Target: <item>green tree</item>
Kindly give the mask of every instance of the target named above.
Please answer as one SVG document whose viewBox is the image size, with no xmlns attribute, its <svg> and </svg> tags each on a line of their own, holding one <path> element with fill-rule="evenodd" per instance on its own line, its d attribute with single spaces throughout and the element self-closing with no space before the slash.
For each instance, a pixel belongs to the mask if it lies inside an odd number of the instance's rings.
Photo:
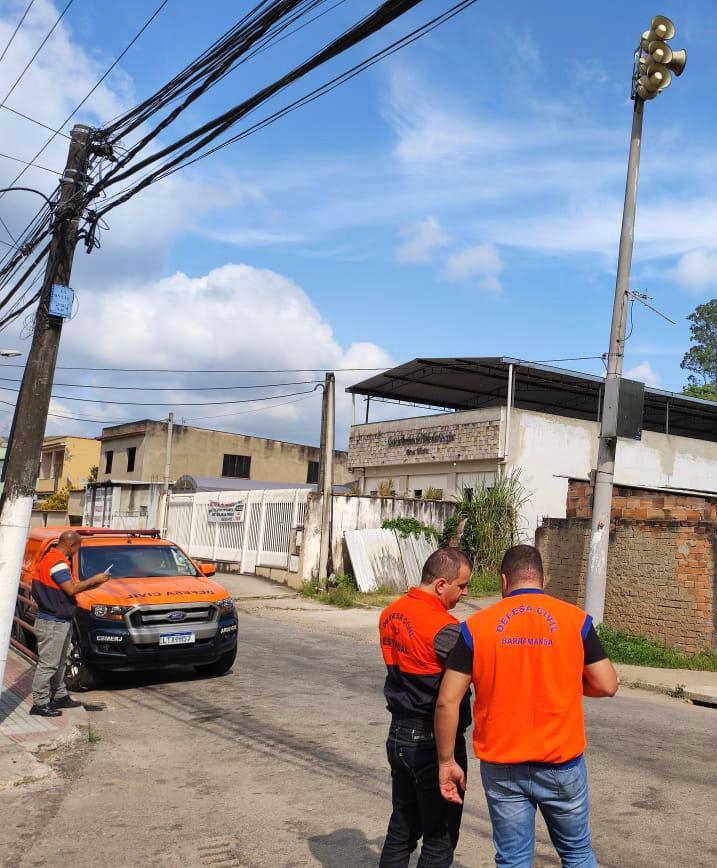
<svg viewBox="0 0 717 868">
<path fill-rule="evenodd" d="M 717 400 L 717 298 L 700 305 L 689 315 L 692 346 L 685 354 L 680 367 L 691 372 L 684 392 L 694 397 Z"/>
<path fill-rule="evenodd" d="M 711 383 L 703 384 L 692 383 L 683 390 L 684 394 L 692 397 L 701 398 L 706 400 L 717 401 L 717 385 Z"/>
</svg>

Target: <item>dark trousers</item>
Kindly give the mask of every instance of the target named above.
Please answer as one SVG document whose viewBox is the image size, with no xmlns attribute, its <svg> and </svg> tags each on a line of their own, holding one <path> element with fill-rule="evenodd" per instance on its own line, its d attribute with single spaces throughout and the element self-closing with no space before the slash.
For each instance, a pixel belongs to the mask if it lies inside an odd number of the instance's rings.
<svg viewBox="0 0 717 868">
<path fill-rule="evenodd" d="M 446 868 L 452 864 L 454 851 L 458 841 L 463 806 L 450 803 L 442 798 L 438 785 L 438 759 L 431 721 L 416 721 L 416 727 L 411 721 L 392 722 L 387 743 L 388 760 L 391 768 L 393 809 L 379 864 L 380 868 L 407 868 L 410 856 L 416 848 L 419 838 L 423 839 L 418 868 Z M 457 735 L 455 751 L 456 759 L 465 772 L 468 768 L 464 735 Z"/>
</svg>

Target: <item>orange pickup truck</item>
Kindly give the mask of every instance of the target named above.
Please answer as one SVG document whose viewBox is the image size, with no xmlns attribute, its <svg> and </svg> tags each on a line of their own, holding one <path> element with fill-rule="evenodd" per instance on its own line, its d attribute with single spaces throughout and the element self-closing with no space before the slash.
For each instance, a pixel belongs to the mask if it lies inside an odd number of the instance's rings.
<svg viewBox="0 0 717 868">
<path fill-rule="evenodd" d="M 233 602 L 227 590 L 210 578 L 216 572 L 213 565 L 196 563 L 174 543 L 161 538 L 158 531 L 134 530 L 123 531 L 100 528 L 34 528 L 29 534 L 21 576 L 21 596 L 29 597 L 34 569 L 45 552 L 56 543 L 63 530 L 77 531 L 82 538 L 81 547 L 72 564 L 73 578 L 78 581 L 111 568 L 112 579 L 78 595 L 67 681 L 71 689 L 88 689 L 96 685 L 103 674 L 111 670 L 156 669 L 171 665 L 192 665 L 198 672 L 214 675 L 225 674 L 233 666 L 237 650 L 237 618 Z M 31 624 L 35 616 L 30 607 L 18 600 L 18 615 Z"/>
</svg>

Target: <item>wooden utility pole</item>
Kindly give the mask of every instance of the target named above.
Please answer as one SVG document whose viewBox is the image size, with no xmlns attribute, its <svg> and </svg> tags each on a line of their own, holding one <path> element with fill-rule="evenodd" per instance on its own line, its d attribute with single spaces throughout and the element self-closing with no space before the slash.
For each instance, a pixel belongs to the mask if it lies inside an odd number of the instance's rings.
<svg viewBox="0 0 717 868">
<path fill-rule="evenodd" d="M 79 202 L 87 184 L 87 176 L 92 140 L 92 129 L 82 125 L 73 127 L 65 172 L 61 182 L 59 200 L 53 216 L 54 228 L 43 284 L 35 320 L 33 337 L 14 413 L 4 469 L 4 489 L 0 505 L 0 691 L 9 647 L 21 569 L 29 527 L 44 434 L 46 425 L 63 322 L 62 318 L 50 315 L 48 309 L 53 285 L 68 287 L 82 212 Z"/>
<path fill-rule="evenodd" d="M 320 477 L 320 484 L 319 488 L 322 498 L 322 514 L 318 582 L 321 588 L 325 588 L 332 566 L 331 540 L 333 503 L 335 420 L 335 374 L 327 373 L 325 377 L 322 411 L 322 423 Z"/>
</svg>

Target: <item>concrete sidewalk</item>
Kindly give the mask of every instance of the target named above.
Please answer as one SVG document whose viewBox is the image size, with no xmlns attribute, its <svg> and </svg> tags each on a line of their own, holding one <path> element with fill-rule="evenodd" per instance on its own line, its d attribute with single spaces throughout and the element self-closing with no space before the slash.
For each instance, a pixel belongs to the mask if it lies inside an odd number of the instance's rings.
<svg viewBox="0 0 717 868">
<path fill-rule="evenodd" d="M 378 608 L 363 608 L 341 609 L 301 596 L 287 586 L 257 576 L 222 574 L 216 577 L 234 597 L 239 610 L 249 614 L 287 623 L 295 623 L 309 630 L 350 637 L 366 643 L 376 642 Z M 668 669 L 616 664 L 621 684 L 653 691 L 717 707 L 717 672 Z M 460 620 L 464 620 L 476 611 L 491 605 L 501 599 L 500 596 L 465 599 L 452 612 Z"/>
<path fill-rule="evenodd" d="M 0 703 L 0 789 L 48 777 L 52 774 L 51 768 L 37 759 L 34 755 L 39 750 L 52 750 L 80 739 L 88 731 L 88 716 L 84 708 L 64 709 L 61 717 L 49 718 L 29 715 L 32 704 L 31 689 L 34 672 L 33 664 L 11 650 L 8 657 Z"/>
</svg>

